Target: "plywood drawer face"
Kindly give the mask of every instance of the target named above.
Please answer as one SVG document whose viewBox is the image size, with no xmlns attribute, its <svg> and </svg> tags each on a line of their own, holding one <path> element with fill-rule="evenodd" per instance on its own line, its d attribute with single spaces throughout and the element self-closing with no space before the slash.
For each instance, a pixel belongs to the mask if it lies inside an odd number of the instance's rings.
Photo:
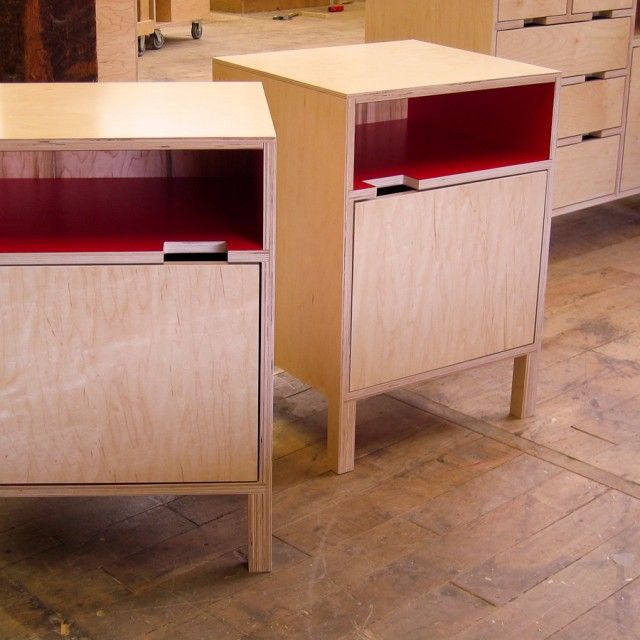
<svg viewBox="0 0 640 640">
<path fill-rule="evenodd" d="M 117 483 L 237 481 L 257 481 L 260 265 L 233 265 L 210 263 L 137 266 L 72 266 L 0 267 L 0 484 Z"/>
<path fill-rule="evenodd" d="M 559 138 L 585 134 L 621 126 L 624 101 L 625 77 L 602 80 L 593 80 L 583 83 L 565 86 L 561 89 L 560 110 L 558 133 Z"/>
<path fill-rule="evenodd" d="M 611 194 L 615 191 L 620 136 L 612 136 L 607 138 L 591 139 L 578 144 L 557 148 L 554 199 L 554 208 L 560 208 Z"/>
<path fill-rule="evenodd" d="M 533 343 L 537 300 L 547 175 L 546 171 L 416 193 L 408 193 L 355 204 L 350 386 L 354 391 L 528 344 Z"/>
<path fill-rule="evenodd" d="M 625 145 L 621 187 L 622 191 L 639 188 L 640 184 L 640 48 L 635 48 L 633 52 L 633 63 L 632 68 Z"/>
<path fill-rule="evenodd" d="M 210 12 L 210 0 L 156 0 L 156 18 L 158 22 L 171 22 L 190 21 L 207 17 Z"/>
<path fill-rule="evenodd" d="M 537 26 L 497 32 L 497 55 L 503 57 L 561 70 L 564 76 L 571 76 L 596 73 L 608 70 L 621 69 L 627 66 L 629 52 L 630 18 L 617 18 L 548 26 Z"/>
<path fill-rule="evenodd" d="M 632 8 L 632 0 L 573 0 L 572 13 L 576 14 L 579 13 L 594 12 Z"/>
<path fill-rule="evenodd" d="M 564 15 L 567 11 L 567 4 L 568 0 L 500 0 L 498 17 L 499 21 L 503 21 L 536 18 L 549 16 Z"/>
</svg>

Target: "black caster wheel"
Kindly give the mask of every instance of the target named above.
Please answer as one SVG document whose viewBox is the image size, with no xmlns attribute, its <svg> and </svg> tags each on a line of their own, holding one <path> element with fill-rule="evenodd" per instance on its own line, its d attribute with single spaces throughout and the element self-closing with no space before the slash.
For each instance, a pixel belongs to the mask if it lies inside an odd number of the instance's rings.
<svg viewBox="0 0 640 640">
<path fill-rule="evenodd" d="M 203 34 L 203 26 L 201 22 L 193 22 L 191 28 L 191 32 L 192 38 L 197 40 L 201 38 Z"/>
<path fill-rule="evenodd" d="M 137 48 L 138 52 L 138 57 L 140 57 L 144 55 L 146 48 L 146 41 L 145 36 L 140 36 L 136 39 L 138 40 L 138 44 Z"/>
<path fill-rule="evenodd" d="M 149 35 L 149 43 L 151 48 L 155 50 L 161 49 L 165 42 L 165 38 L 159 29 L 155 29 L 153 33 Z"/>
</svg>

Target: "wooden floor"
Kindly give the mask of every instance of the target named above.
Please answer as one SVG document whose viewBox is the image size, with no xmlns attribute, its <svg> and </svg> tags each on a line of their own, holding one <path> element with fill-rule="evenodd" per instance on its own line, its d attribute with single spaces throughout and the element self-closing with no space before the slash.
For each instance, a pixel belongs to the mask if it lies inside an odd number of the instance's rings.
<svg viewBox="0 0 640 640">
<path fill-rule="evenodd" d="M 274 498 L 275 564 L 272 575 L 250 576 L 246 571 L 244 499 L 193 497 L 110 499 L 0 500 L 0 639 L 207 640 L 300 638 L 316 640 L 479 639 L 630 640 L 640 636 L 640 198 L 566 216 L 554 222 L 545 345 L 538 417 L 525 421 L 508 420 L 510 367 L 495 365 L 359 404 L 356 471 L 340 478 L 327 471 L 324 455 L 325 404 L 322 398 L 282 372 L 277 378 Z M 218 22 L 235 38 L 248 39 L 238 51 L 260 44 L 268 49 L 283 45 L 291 27 L 304 45 L 361 38 L 361 6 L 343 22 L 301 17 L 281 24 L 263 16 Z M 141 77 L 181 79 L 180 67 L 189 68 L 189 77 L 206 77 L 208 62 L 199 56 L 231 51 L 214 28 L 205 26 L 205 37 L 198 43 L 169 40 L 164 51 L 147 53 L 141 66 Z"/>
</svg>

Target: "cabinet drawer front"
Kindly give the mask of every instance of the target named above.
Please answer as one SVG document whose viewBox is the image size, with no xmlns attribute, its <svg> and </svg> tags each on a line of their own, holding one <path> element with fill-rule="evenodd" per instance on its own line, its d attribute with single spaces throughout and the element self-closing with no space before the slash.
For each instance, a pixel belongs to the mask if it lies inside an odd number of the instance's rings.
<svg viewBox="0 0 640 640">
<path fill-rule="evenodd" d="M 260 266 L 209 263 L 142 266 L 0 267 L 0 326 L 2 350 L 0 366 L 0 484 L 45 483 L 116 483 L 245 481 L 257 480 L 259 315 Z"/>
<path fill-rule="evenodd" d="M 581 143 L 558 148 L 556 162 L 554 208 L 560 208 L 611 194 L 615 191 L 620 135 L 611 137 L 587 140 Z"/>
<path fill-rule="evenodd" d="M 173 22 L 190 21 L 203 18 L 208 17 L 210 11 L 209 0 L 156 0 L 156 16 L 157 22 Z"/>
<path fill-rule="evenodd" d="M 500 0 L 498 18 L 501 22 L 502 21 L 537 18 L 550 16 L 563 15 L 567 12 L 567 0 Z"/>
<path fill-rule="evenodd" d="M 624 191 L 640 187 L 640 48 L 634 48 L 633 57 L 626 131 L 621 189 Z"/>
<path fill-rule="evenodd" d="M 629 51 L 630 18 L 617 18 L 567 24 L 533 27 L 497 32 L 497 55 L 503 57 L 561 70 L 564 76 L 589 74 L 627 67 Z"/>
<path fill-rule="evenodd" d="M 627 9 L 632 7 L 632 0 L 573 0 L 572 14 L 603 11 L 623 9 Z"/>
<path fill-rule="evenodd" d="M 565 86 L 561 89 L 560 110 L 558 133 L 559 138 L 585 134 L 621 126 L 624 100 L 625 77 L 602 80 L 594 80 L 578 84 Z"/>
<path fill-rule="evenodd" d="M 353 391 L 396 380 L 534 342 L 547 172 L 529 174 L 379 199 L 355 204 L 350 386 Z"/>
</svg>

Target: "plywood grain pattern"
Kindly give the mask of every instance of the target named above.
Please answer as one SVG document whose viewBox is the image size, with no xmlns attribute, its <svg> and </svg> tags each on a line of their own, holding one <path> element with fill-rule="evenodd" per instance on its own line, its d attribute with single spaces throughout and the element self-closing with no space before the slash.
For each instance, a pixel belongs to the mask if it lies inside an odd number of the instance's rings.
<svg viewBox="0 0 640 640">
<path fill-rule="evenodd" d="M 276 364 L 327 394 L 339 392 L 342 347 L 341 328 L 343 308 L 345 197 L 346 100 L 239 69 L 214 60 L 214 80 L 263 80 L 272 116 L 278 132 L 276 250 Z"/>
<path fill-rule="evenodd" d="M 640 187 L 640 48 L 634 48 L 633 53 L 633 62 L 631 76 L 624 153 L 622 173 L 621 190 L 624 191 Z"/>
<path fill-rule="evenodd" d="M 498 0 L 499 4 L 498 19 L 502 21 L 537 18 L 551 16 L 564 15 L 567 11 L 567 4 L 568 0 Z"/>
<path fill-rule="evenodd" d="M 401 120 L 407 118 L 408 106 L 408 99 L 397 99 L 397 100 L 363 103 L 356 105 L 356 114 L 355 125 L 359 124 L 376 122 L 394 120 Z"/>
<path fill-rule="evenodd" d="M 572 0 L 572 13 L 590 12 L 594 12 L 632 8 L 633 0 Z"/>
<path fill-rule="evenodd" d="M 620 136 L 613 136 L 605 138 L 590 139 L 578 144 L 559 147 L 556 152 L 556 167 L 554 197 L 554 209 L 562 208 L 569 205 L 612 194 L 615 190 Z"/>
<path fill-rule="evenodd" d="M 560 93 L 561 97 L 560 112 L 558 130 L 558 137 L 563 138 L 618 127 L 622 124 L 624 97 L 626 81 L 624 77 L 601 80 L 595 80 L 569 85 L 562 88 Z"/>
<path fill-rule="evenodd" d="M 0 152 L 0 178 L 51 178 L 55 176 L 55 163 L 53 153 L 47 152 L 35 152 L 27 153 L 6 151 L 8 152 Z"/>
<path fill-rule="evenodd" d="M 625 68 L 628 64 L 630 28 L 630 18 L 609 19 L 577 23 L 535 27 L 498 32 L 496 54 L 503 57 L 537 64 L 561 70 L 564 76 L 572 76 Z"/>
<path fill-rule="evenodd" d="M 431 0 L 427 3 L 423 0 L 395 0 L 391 2 L 384 0 L 366 0 L 365 37 L 366 42 L 389 41 L 410 38 L 486 53 L 492 53 L 492 31 L 495 20 L 495 0 Z"/>
<path fill-rule="evenodd" d="M 53 152 L 55 165 L 55 177 L 62 178 L 75 178 L 144 177 L 166 177 L 169 173 L 169 161 L 167 152 L 163 151 L 106 150 L 94 151 L 63 151 Z M 22 155 L 28 155 L 27 151 Z"/>
<path fill-rule="evenodd" d="M 405 40 L 397 42 L 381 42 L 369 44 L 269 52 L 216 58 L 216 64 L 224 64 L 233 67 L 251 69 L 265 77 L 284 78 L 291 82 L 341 96 L 358 96 L 360 101 L 382 100 L 384 95 L 394 98 L 405 97 L 413 91 L 423 94 L 451 92 L 453 87 L 461 92 L 475 83 L 490 83 L 494 86 L 553 81 L 554 71 L 529 64 L 479 55 L 475 53 L 415 40 Z M 432 6 L 432 2 L 424 3 L 420 0 L 420 6 Z M 412 22 L 418 20 L 412 15 Z"/>
<path fill-rule="evenodd" d="M 136 0 L 95 0 L 96 47 L 97 51 L 98 75 L 98 80 L 108 82 L 137 80 L 137 33 L 136 29 L 137 17 Z"/>
<path fill-rule="evenodd" d="M 210 9 L 210 0 L 156 0 L 156 20 L 159 22 L 174 22 L 199 20 L 208 16 Z"/>
<path fill-rule="evenodd" d="M 259 265 L 209 265 L 62 267 L 0 267 L 0 351 L 0 483 L 100 483 L 240 481 L 257 479 L 259 307 Z"/>
<path fill-rule="evenodd" d="M 239 177 L 262 176 L 263 151 L 259 149 L 253 150 L 124 150 L 102 149 L 94 150 L 0 152 L 0 178 L 61 178 L 164 177 Z"/>
<path fill-rule="evenodd" d="M 356 390 L 531 343 L 534 339 L 547 173 L 539 172 L 415 194 L 389 197 L 355 205 L 353 300 L 350 389 Z"/>
<path fill-rule="evenodd" d="M 262 87 L 258 84 L 186 82 L 180 83 L 180 90 L 176 91 L 175 83 L 165 82 L 143 83 L 116 82 L 112 83 L 42 84 L 0 84 L 0 103 L 3 109 L 0 124 L 0 150 L 43 150 L 52 148 L 50 141 L 55 139 L 55 148 L 123 149 L 168 148 L 222 148 L 226 146 L 260 147 L 262 141 L 275 139 L 275 133 Z M 152 112 L 139 106 L 153 103 Z"/>
</svg>

